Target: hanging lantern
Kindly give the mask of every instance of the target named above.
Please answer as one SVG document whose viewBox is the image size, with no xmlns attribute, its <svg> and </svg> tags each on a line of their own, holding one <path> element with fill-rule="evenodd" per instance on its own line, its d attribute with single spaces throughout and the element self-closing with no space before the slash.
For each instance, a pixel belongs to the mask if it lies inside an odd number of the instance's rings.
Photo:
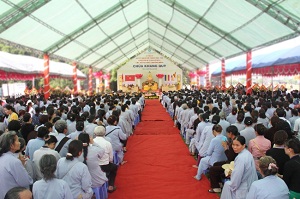
<svg viewBox="0 0 300 199">
<path fill-rule="evenodd" d="M 99 78 L 103 76 L 103 72 L 101 71 L 97 71 L 99 72 L 94 72 L 93 75 L 95 78 Z"/>
<path fill-rule="evenodd" d="M 143 75 L 144 74 L 135 74 L 135 76 L 137 79 L 141 79 Z"/>
<path fill-rule="evenodd" d="M 164 74 L 157 74 L 155 75 L 159 78 L 163 78 L 164 76 Z"/>
<path fill-rule="evenodd" d="M 103 77 L 102 78 L 105 80 L 107 80 L 107 75 L 105 74 L 101 76 Z"/>
<path fill-rule="evenodd" d="M 196 73 L 192 72 L 190 72 L 189 75 L 190 78 L 194 78 L 198 75 Z"/>
<path fill-rule="evenodd" d="M 206 75 L 206 71 L 201 70 L 197 70 L 197 72 L 196 72 L 198 76 L 205 76 Z"/>
</svg>

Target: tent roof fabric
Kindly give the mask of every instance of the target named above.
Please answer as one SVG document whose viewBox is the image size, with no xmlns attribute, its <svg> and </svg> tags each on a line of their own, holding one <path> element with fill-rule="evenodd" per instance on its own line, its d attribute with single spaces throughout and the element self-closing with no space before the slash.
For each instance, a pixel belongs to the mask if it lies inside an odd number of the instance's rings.
<svg viewBox="0 0 300 199">
<path fill-rule="evenodd" d="M 16 55 L 0 51 L 0 79 L 5 77 L 7 75 L 12 79 L 31 79 L 34 77 L 43 77 L 44 67 L 44 60 L 37 58 L 28 56 L 20 55 Z M 73 66 L 68 64 L 50 61 L 49 66 L 50 78 L 72 78 L 73 70 Z M 77 69 L 77 79 L 85 79 L 86 75 L 81 72 L 81 71 Z"/>
<path fill-rule="evenodd" d="M 296 47 L 280 50 L 275 51 L 269 54 L 263 54 L 256 56 L 252 56 L 252 65 L 253 73 L 258 74 L 273 76 L 278 75 L 298 75 L 300 72 L 300 46 L 296 46 Z M 237 75 L 246 74 L 246 58 L 241 57 L 232 61 L 225 62 L 225 75 Z M 221 68 L 219 68 L 211 74 L 214 76 L 221 76 Z"/>
<path fill-rule="evenodd" d="M 34 49 L 41 53 L 47 53 L 52 57 L 57 56 L 86 65 L 109 71 L 148 48 L 152 48 L 172 59 L 181 66 L 190 70 L 200 68 L 214 60 L 227 59 L 254 49 L 263 47 L 298 36 L 300 32 L 300 0 L 188 0 L 108 0 L 86 0 L 82 1 L 76 0 L 1 0 L 0 5 L 0 41 Z"/>
</svg>

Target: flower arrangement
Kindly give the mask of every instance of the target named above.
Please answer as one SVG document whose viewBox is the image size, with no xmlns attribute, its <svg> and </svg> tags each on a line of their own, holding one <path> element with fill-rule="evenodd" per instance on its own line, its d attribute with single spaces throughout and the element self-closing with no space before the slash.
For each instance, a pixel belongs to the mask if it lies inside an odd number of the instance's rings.
<svg viewBox="0 0 300 199">
<path fill-rule="evenodd" d="M 38 92 L 36 88 L 32 88 L 30 92 L 30 95 L 34 95 L 38 94 Z"/>
<path fill-rule="evenodd" d="M 261 91 L 267 91 L 267 87 L 264 85 L 263 84 L 260 88 Z"/>
<path fill-rule="evenodd" d="M 135 76 L 137 79 L 141 79 L 143 75 L 144 74 L 135 74 Z"/>
<path fill-rule="evenodd" d="M 255 84 L 252 86 L 252 90 L 256 92 L 260 91 L 260 88 L 258 84 Z"/>
</svg>

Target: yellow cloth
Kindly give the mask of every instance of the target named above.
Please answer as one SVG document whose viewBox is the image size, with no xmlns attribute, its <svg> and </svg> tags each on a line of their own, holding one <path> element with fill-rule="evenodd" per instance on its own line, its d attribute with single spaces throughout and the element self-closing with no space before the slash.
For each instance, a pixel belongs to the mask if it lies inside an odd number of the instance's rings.
<svg viewBox="0 0 300 199">
<path fill-rule="evenodd" d="M 9 122 L 13 120 L 18 120 L 18 115 L 14 112 L 12 112 L 9 117 L 8 122 Z"/>
</svg>

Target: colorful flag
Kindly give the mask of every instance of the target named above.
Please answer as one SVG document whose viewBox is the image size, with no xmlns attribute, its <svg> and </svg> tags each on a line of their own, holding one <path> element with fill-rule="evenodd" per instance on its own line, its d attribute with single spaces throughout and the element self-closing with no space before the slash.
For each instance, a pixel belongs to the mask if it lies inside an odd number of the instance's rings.
<svg viewBox="0 0 300 199">
<path fill-rule="evenodd" d="M 135 75 L 125 75 L 125 81 L 135 81 Z"/>
</svg>

